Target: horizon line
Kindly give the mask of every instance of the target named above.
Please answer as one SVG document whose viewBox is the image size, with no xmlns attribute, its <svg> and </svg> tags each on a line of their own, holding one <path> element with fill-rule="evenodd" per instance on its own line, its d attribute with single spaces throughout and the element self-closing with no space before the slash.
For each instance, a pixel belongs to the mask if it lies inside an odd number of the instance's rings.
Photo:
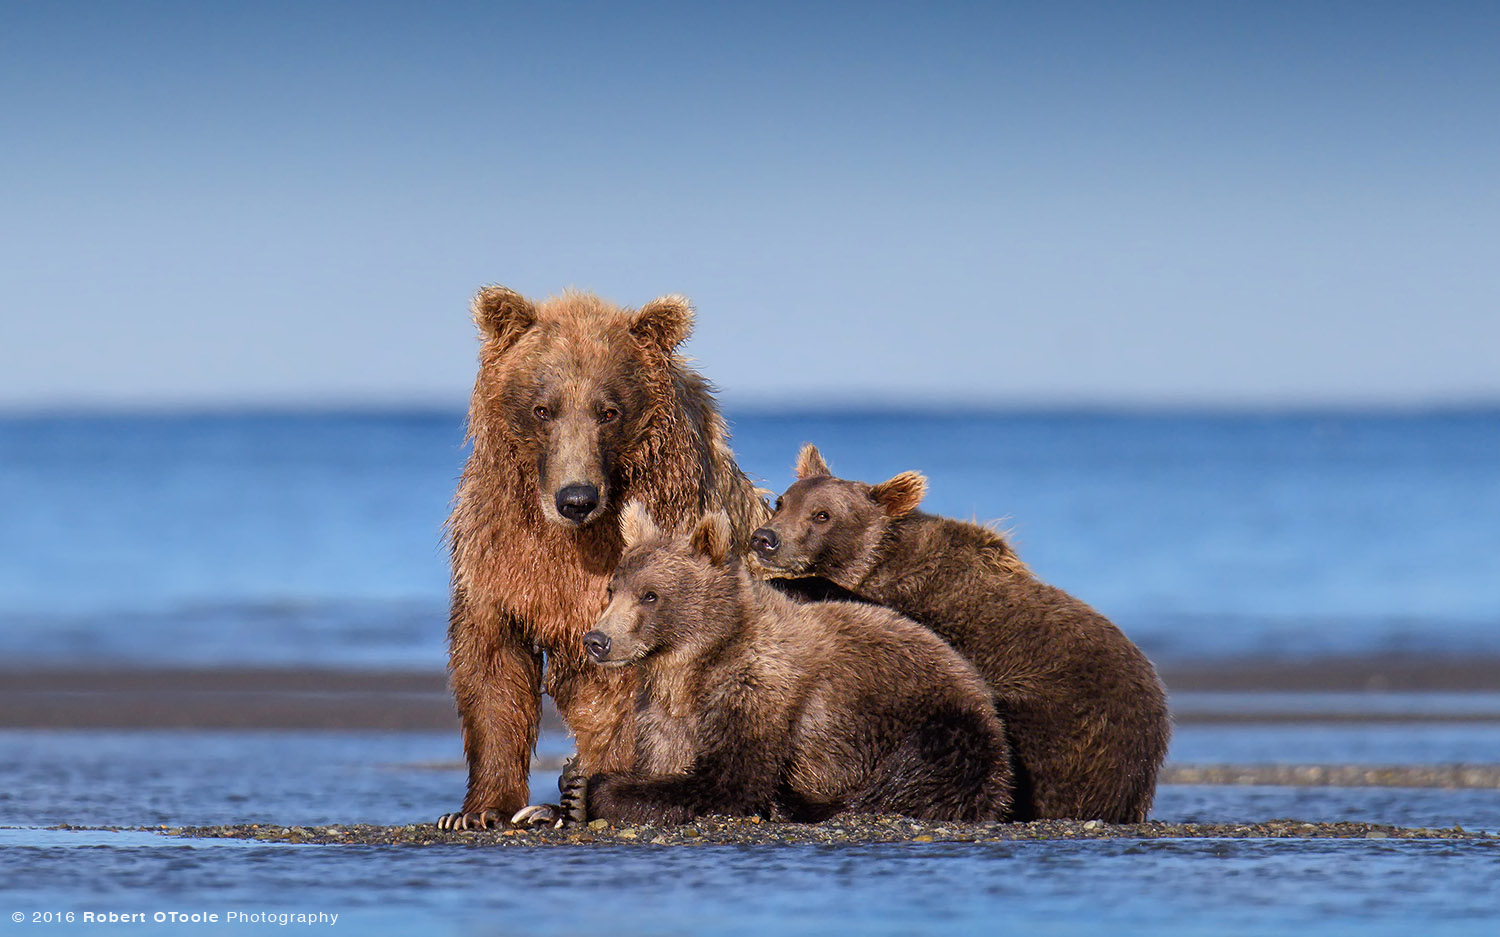
<svg viewBox="0 0 1500 937">
<path fill-rule="evenodd" d="M 729 418 L 817 418 L 821 417 L 984 416 L 1338 416 L 1342 417 L 1500 415 L 1500 399 L 1381 401 L 1322 400 L 1293 401 L 1183 400 L 1004 400 L 920 398 L 916 399 L 833 399 L 814 406 L 802 400 L 719 397 L 719 411 Z M 277 417 L 377 417 L 466 416 L 468 400 L 448 402 L 432 400 L 309 400 L 247 401 L 184 401 L 107 404 L 82 402 L 16 406 L 0 403 L 0 421 L 15 422 L 79 419 L 195 419 Z"/>
</svg>

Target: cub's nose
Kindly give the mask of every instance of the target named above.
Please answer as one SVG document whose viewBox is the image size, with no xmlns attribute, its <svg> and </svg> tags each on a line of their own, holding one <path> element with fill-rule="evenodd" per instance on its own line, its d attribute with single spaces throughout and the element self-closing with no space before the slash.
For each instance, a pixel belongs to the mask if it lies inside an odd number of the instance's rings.
<svg viewBox="0 0 1500 937">
<path fill-rule="evenodd" d="M 750 535 L 750 545 L 760 555 L 768 557 L 774 553 L 779 547 L 779 538 L 775 531 L 768 528 L 759 528 Z"/>
<path fill-rule="evenodd" d="M 611 645 L 611 640 L 607 635 L 597 630 L 588 633 L 582 638 L 586 652 L 590 658 L 597 662 L 601 662 L 606 658 Z"/>
<path fill-rule="evenodd" d="M 570 484 L 559 490 L 554 498 L 558 512 L 568 520 L 578 523 L 592 513 L 599 503 L 599 490 L 591 484 Z"/>
</svg>

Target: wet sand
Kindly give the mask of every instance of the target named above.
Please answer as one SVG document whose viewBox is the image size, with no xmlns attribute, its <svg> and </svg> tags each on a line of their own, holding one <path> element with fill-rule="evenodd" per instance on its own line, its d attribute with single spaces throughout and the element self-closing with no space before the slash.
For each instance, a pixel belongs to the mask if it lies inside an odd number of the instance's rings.
<svg viewBox="0 0 1500 937">
<path fill-rule="evenodd" d="M 427 672 L 267 669 L 151 668 L 137 669 L 37 668 L 0 673 L 0 728 L 197 729 L 361 729 L 398 731 L 457 730 L 458 722 L 444 674 Z"/>
<path fill-rule="evenodd" d="M 43 666 L 0 672 L 0 728 L 364 729 L 404 731 L 457 730 L 457 720 L 444 674 L 424 671 L 361 671 L 316 669 L 188 668 L 113 669 Z M 1222 707 L 1194 709 L 1192 693 L 1379 692 L 1500 693 L 1500 659 L 1381 657 L 1289 662 L 1261 660 L 1160 668 L 1169 690 L 1190 695 L 1174 702 L 1174 717 L 1178 724 L 1336 722 L 1500 722 L 1500 708 L 1476 706 L 1473 712 L 1361 712 L 1357 704 L 1337 712 L 1305 712 L 1292 708 L 1257 708 L 1252 712 L 1225 711 Z M 543 729 L 562 729 L 553 709 L 545 706 Z"/>
</svg>

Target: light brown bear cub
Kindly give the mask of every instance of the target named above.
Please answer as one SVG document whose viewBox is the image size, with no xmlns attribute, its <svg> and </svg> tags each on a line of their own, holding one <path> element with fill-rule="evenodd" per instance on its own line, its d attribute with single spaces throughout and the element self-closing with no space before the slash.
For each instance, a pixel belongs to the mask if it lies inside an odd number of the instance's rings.
<svg viewBox="0 0 1500 937">
<path fill-rule="evenodd" d="M 927 819 L 990 820 L 1008 818 L 1012 783 L 1010 753 L 987 688 L 974 668 L 928 630 L 885 608 L 851 602 L 796 603 L 748 573 L 732 548 L 731 525 L 722 512 L 710 513 L 685 532 L 661 532 L 640 504 L 632 502 L 621 517 L 625 551 L 612 579 L 609 606 L 583 642 L 591 659 L 605 668 L 633 668 L 639 681 L 634 770 L 589 776 L 584 795 L 587 817 L 647 823 L 679 823 L 704 814 L 749 815 L 812 822 L 846 811 L 896 813 Z"/>
<path fill-rule="evenodd" d="M 1110 822 L 1141 822 L 1147 817 L 1171 731 L 1164 691 L 1150 662 L 1111 622 L 1084 603 L 1034 577 L 1000 534 L 980 525 L 933 516 L 916 510 L 926 491 L 925 478 L 909 471 L 876 485 L 835 478 L 815 447 L 808 445 L 799 456 L 796 481 L 778 501 L 772 521 L 752 535 L 751 565 L 767 578 L 821 577 L 865 600 L 885 605 L 927 626 L 975 664 L 989 684 L 1016 758 L 1016 818 L 1101 819 Z"/>
</svg>

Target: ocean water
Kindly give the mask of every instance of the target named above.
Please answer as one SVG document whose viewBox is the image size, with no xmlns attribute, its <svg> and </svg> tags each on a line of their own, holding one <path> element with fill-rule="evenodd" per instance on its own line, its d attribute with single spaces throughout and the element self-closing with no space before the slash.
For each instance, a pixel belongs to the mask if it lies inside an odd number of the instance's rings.
<svg viewBox="0 0 1500 937">
<path fill-rule="evenodd" d="M 1500 412 L 1247 414 L 923 413 L 769 414 L 729 410 L 740 466 L 772 490 L 786 487 L 799 445 L 815 441 L 838 473 L 873 481 L 913 467 L 930 477 L 930 511 L 1003 523 L 1036 572 L 1102 609 L 1157 660 L 1373 653 L 1500 654 Z M 441 527 L 463 458 L 461 412 L 13 417 L 0 420 L 0 657 L 13 660 L 420 667 L 443 665 L 447 574 Z"/>
</svg>

